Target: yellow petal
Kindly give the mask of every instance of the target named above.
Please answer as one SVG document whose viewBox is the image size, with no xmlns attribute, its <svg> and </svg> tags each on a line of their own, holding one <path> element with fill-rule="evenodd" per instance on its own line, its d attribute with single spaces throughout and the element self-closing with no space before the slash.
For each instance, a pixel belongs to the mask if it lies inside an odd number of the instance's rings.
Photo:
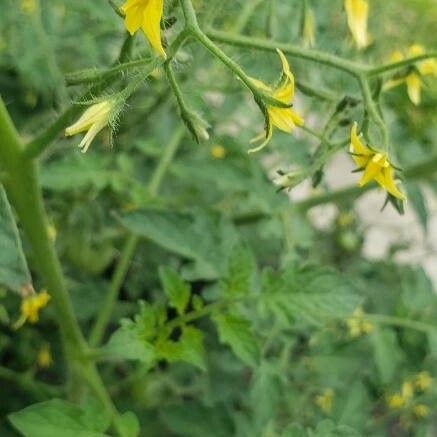
<svg viewBox="0 0 437 437">
<path fill-rule="evenodd" d="M 411 57 L 419 56 L 420 55 L 424 53 L 425 53 L 425 48 L 421 45 L 417 44 L 413 44 L 415 45 L 410 46 L 408 50 L 408 55 Z"/>
<path fill-rule="evenodd" d="M 347 16 L 347 20 L 349 28 L 355 41 L 358 48 L 361 49 L 367 46 L 369 42 L 369 39 L 367 31 L 368 11 L 369 8 L 366 0 L 345 0 L 345 7 Z"/>
<path fill-rule="evenodd" d="M 393 174 L 393 169 L 390 165 L 381 171 L 381 173 L 377 174 L 375 178 L 378 184 L 395 197 L 401 200 L 406 200 L 406 196 L 399 190 L 395 182 Z"/>
<path fill-rule="evenodd" d="M 362 143 L 357 133 L 357 123 L 355 122 L 352 127 L 351 132 L 351 137 L 350 152 L 352 153 L 352 157 L 356 164 L 360 167 L 367 164 L 369 158 L 367 157 L 371 156 L 373 152 L 366 146 Z"/>
<path fill-rule="evenodd" d="M 395 50 L 391 55 L 389 59 L 391 63 L 392 62 L 398 62 L 404 59 L 404 56 L 401 51 L 397 50 Z"/>
<path fill-rule="evenodd" d="M 144 0 L 129 0 L 124 4 L 120 8 L 125 15 L 125 26 L 129 33 L 132 35 L 141 28 L 143 17 Z"/>
<path fill-rule="evenodd" d="M 402 84 L 406 81 L 406 78 L 401 78 L 397 79 L 392 79 L 384 83 L 383 88 L 384 91 L 386 91 L 398 86 Z"/>
<path fill-rule="evenodd" d="M 71 136 L 89 130 L 93 124 L 97 122 L 100 119 L 105 119 L 107 122 L 107 118 L 112 106 L 111 102 L 105 101 L 93 105 L 86 109 L 79 119 L 72 125 L 66 128 L 65 133 L 66 136 Z"/>
<path fill-rule="evenodd" d="M 277 52 L 280 58 L 282 65 L 283 72 L 286 76 L 287 75 L 290 73 L 291 73 L 288 61 L 285 56 L 283 52 L 279 49 L 276 49 Z"/>
<path fill-rule="evenodd" d="M 274 126 L 285 132 L 290 133 L 295 126 L 294 120 L 291 113 L 289 108 L 281 108 L 268 106 L 268 111 L 271 122 Z"/>
<path fill-rule="evenodd" d="M 382 154 L 378 153 L 373 158 L 368 161 L 361 179 L 358 184 L 361 187 L 377 177 L 377 175 L 381 173 L 383 167 L 385 162 L 384 158 Z"/>
<path fill-rule="evenodd" d="M 421 98 L 421 88 L 422 84 L 421 79 L 418 74 L 414 73 L 410 73 L 406 78 L 407 89 L 408 95 L 411 101 L 416 105 L 420 104 Z"/>
<path fill-rule="evenodd" d="M 427 59 L 419 64 L 418 68 L 421 74 L 424 75 L 432 75 L 437 76 L 437 60 L 433 59 Z"/>
<path fill-rule="evenodd" d="M 163 13 L 163 0 L 147 0 L 146 5 L 144 9 L 143 16 L 142 29 L 146 35 L 150 43 L 155 50 L 158 53 L 165 58 L 166 54 L 162 46 L 161 39 L 161 33 L 160 24 Z"/>
</svg>

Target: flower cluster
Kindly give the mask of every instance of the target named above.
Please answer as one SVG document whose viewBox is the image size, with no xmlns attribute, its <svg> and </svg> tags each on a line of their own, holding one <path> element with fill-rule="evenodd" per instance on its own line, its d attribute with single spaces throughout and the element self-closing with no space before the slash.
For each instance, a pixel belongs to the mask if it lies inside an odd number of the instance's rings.
<svg viewBox="0 0 437 437">
<path fill-rule="evenodd" d="M 387 406 L 392 410 L 400 412 L 412 413 L 417 418 L 421 418 L 426 417 L 429 413 L 429 407 L 416 398 L 419 397 L 430 389 L 432 385 L 432 379 L 428 371 L 423 371 L 406 380 L 402 383 L 400 391 L 387 395 L 386 400 Z"/>
<path fill-rule="evenodd" d="M 17 329 L 27 322 L 34 324 L 38 322 L 39 318 L 39 314 L 40 310 L 46 306 L 50 300 L 50 295 L 44 290 L 39 293 L 34 293 L 30 295 L 23 298 L 21 304 L 20 310 L 21 314 L 20 317 L 15 324 L 13 328 Z"/>
<path fill-rule="evenodd" d="M 405 83 L 407 88 L 407 92 L 410 99 L 416 106 L 421 103 L 421 92 L 423 84 L 422 77 L 431 75 L 437 77 L 437 59 L 425 59 L 427 60 L 420 61 L 414 66 L 408 69 L 398 77 L 396 77 L 388 81 L 384 85 L 384 90 L 389 90 Z M 390 58 L 391 62 L 396 62 L 401 61 L 404 59 L 422 55 L 425 51 L 424 47 L 418 44 L 411 45 L 405 54 L 398 50 L 393 52 Z"/>
<path fill-rule="evenodd" d="M 363 309 L 360 307 L 353 312 L 352 316 L 346 319 L 346 323 L 349 333 L 352 338 L 360 337 L 359 336 L 371 333 L 374 328 L 373 324 L 364 318 L 364 314 Z"/>
</svg>

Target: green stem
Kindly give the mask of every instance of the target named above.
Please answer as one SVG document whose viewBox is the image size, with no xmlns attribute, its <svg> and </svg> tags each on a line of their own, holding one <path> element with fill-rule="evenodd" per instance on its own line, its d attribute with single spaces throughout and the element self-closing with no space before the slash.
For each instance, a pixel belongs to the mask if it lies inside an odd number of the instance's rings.
<svg viewBox="0 0 437 437">
<path fill-rule="evenodd" d="M 396 70 L 404 68 L 419 61 L 432 58 L 437 58 L 437 52 L 428 52 L 417 56 L 405 59 L 395 62 L 376 67 L 371 67 L 367 69 L 365 73 L 369 76 L 374 76 L 382 74 L 387 72 Z"/>
<path fill-rule="evenodd" d="M 109 322 L 122 285 L 129 269 L 131 260 L 137 246 L 139 239 L 136 235 L 130 234 L 125 243 L 113 275 L 109 289 L 101 306 L 97 317 L 90 334 L 89 339 L 89 343 L 91 347 L 95 347 L 99 346 L 103 338 L 106 327 Z"/>
<path fill-rule="evenodd" d="M 362 316 L 365 319 L 378 324 L 383 324 L 393 326 L 397 326 L 416 330 L 421 331 L 428 334 L 437 334 L 437 326 L 422 322 L 406 319 L 398 318 L 398 317 L 379 314 L 367 314 L 367 313 Z"/>
<path fill-rule="evenodd" d="M 55 311 L 65 355 L 65 359 L 70 371 L 70 376 L 79 375 L 86 381 L 112 417 L 118 415 L 93 364 L 86 360 L 87 346 L 74 313 L 72 305 L 63 277 L 60 264 L 47 231 L 48 227 L 48 222 L 42 199 L 37 166 L 34 161 L 24 158 L 23 153 L 24 148 L 1 97 L 0 99 L 0 169 L 6 175 L 3 181 L 8 197 L 15 210 L 32 249 L 35 265 L 52 300 Z M 122 431 L 118 430 L 119 434 L 123 435 Z"/>
<path fill-rule="evenodd" d="M 381 134 L 383 147 L 388 151 L 389 145 L 389 137 L 387 128 L 379 112 L 377 105 L 373 99 L 368 80 L 365 76 L 361 75 L 358 78 L 359 82 L 362 92 L 363 98 L 363 102 L 367 111 L 369 115 L 373 120 L 377 126 Z"/>
<path fill-rule="evenodd" d="M 213 40 L 234 46 L 245 47 L 272 52 L 276 52 L 276 49 L 279 49 L 287 55 L 294 57 L 308 60 L 335 68 L 356 76 L 366 71 L 366 67 L 358 63 L 347 60 L 340 57 L 315 50 L 306 49 L 301 47 L 290 44 L 259 38 L 249 37 L 232 34 L 212 29 L 205 33 Z"/>
<path fill-rule="evenodd" d="M 130 234 L 125 243 L 111 281 L 110 287 L 106 295 L 91 331 L 89 338 L 89 343 L 92 348 L 97 347 L 101 344 L 105 330 L 110 320 L 122 286 L 130 267 L 131 261 L 140 238 L 134 234 Z M 152 198 L 156 196 L 166 173 L 173 159 L 183 137 L 184 133 L 184 128 L 178 128 L 166 146 L 150 180 L 148 190 Z"/>
<path fill-rule="evenodd" d="M 73 72 L 65 74 L 65 81 L 67 85 L 75 85 L 86 84 L 104 80 L 112 77 L 127 70 L 144 66 L 148 64 L 152 61 L 151 58 L 141 58 L 139 59 L 122 63 L 110 68 L 106 69 L 87 69 Z"/>
</svg>

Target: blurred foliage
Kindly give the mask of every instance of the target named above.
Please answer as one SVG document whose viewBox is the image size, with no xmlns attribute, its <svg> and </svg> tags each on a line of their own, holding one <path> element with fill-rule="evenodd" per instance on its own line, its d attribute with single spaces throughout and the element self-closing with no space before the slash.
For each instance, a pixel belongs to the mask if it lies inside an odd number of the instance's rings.
<svg viewBox="0 0 437 437">
<path fill-rule="evenodd" d="M 437 296 L 422 266 L 396 263 L 396 253 L 409 247 L 392 246 L 384 261 L 367 260 L 362 251 L 367 233 L 352 201 L 337 205 L 333 222 L 322 229 L 286 194 L 276 192 L 271 180 L 277 170 L 309 165 L 317 142 L 301 130 L 294 135 L 276 134 L 266 154 L 247 156 L 250 140 L 264 123 L 257 107 L 230 73 L 199 46 L 189 42 L 177 56 L 175 71 L 186 98 L 211 125 L 210 140 L 199 145 L 182 130 L 174 100 L 161 71 L 142 84 L 121 116 L 113 146 L 107 132 L 96 139 L 86 156 L 76 150 L 77 139 L 59 138 L 43 157 L 41 179 L 55 242 L 71 292 L 74 308 L 83 330 L 89 332 L 103 302 L 126 238 L 132 234 L 140 237 L 101 348 L 97 350 L 104 381 L 119 410 L 125 413 L 118 419 L 126 435 L 203 437 L 252 436 L 272 437 L 385 436 L 437 436 L 437 385 L 433 379 L 437 374 Z M 122 22 L 104 0 L 2 0 L 0 19 L 0 92 L 24 139 L 30 139 L 67 106 L 81 97 L 82 87 L 68 87 L 63 76 L 75 70 L 108 67 L 115 63 L 125 38 Z M 66 368 L 50 304 L 38 324 L 12 331 L 11 327 L 20 310 L 17 295 L 0 290 L 0 436 L 97 436 L 107 435 L 109 421 L 91 395 L 66 400 Z M 394 51 L 418 42 L 429 48 L 437 48 L 437 8 L 435 0 L 371 1 L 370 30 L 373 42 L 364 52 L 357 53 L 347 30 L 342 1 L 306 2 L 314 9 L 316 49 L 379 65 Z M 244 17 L 249 0 L 198 0 L 194 3 L 201 25 L 299 44 L 302 1 L 258 1 L 252 15 Z M 437 153 L 437 81 L 428 80 L 420 107 L 412 106 L 403 86 L 384 94 L 381 102 L 400 167 L 407 167 Z M 297 80 L 333 94 L 335 101 L 322 102 L 298 92 L 295 105 L 312 127 L 324 124 L 343 96 L 361 98 L 352 79 L 330 68 L 290 58 Z M 21 253 L 10 253 L 7 245 L 18 231 L 0 210 L 0 272 L 17 258 L 16 271 L 7 270 L 12 282 L 0 284 L 13 289 L 27 281 L 28 270 Z M 276 56 L 253 50 L 225 47 L 251 76 L 274 81 L 280 68 Z M 406 184 L 412 208 L 427 235 L 429 207 L 424 187 L 437 191 L 436 177 Z M 178 149 L 156 194 L 151 188 L 162 152 L 173 141 Z M 167 34 L 177 33 L 181 13 L 169 0 L 165 16 L 177 20 Z M 47 367 L 39 365 L 38 354 L 49 343 L 53 363 Z M 143 35 L 135 37 L 133 53 L 151 54 Z M 27 239 L 22 242 L 38 290 L 43 287 L 32 268 L 34 261 Z M 335 139 L 347 137 L 350 124 L 336 128 Z M 351 120 L 360 119 L 360 109 L 352 107 L 347 115 Z M 329 192 L 329 182 L 323 178 L 319 192 Z"/>
</svg>

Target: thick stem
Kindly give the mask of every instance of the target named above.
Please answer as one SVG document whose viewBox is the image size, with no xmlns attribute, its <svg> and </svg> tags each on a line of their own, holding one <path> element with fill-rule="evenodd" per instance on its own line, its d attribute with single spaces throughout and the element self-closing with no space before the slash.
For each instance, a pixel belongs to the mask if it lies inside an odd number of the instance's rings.
<svg viewBox="0 0 437 437">
<path fill-rule="evenodd" d="M 60 330 L 62 344 L 64 349 L 65 359 L 71 373 L 85 380 L 112 417 L 118 414 L 93 364 L 86 359 L 88 347 L 84 339 L 74 312 L 62 273 L 60 264 L 47 231 L 48 227 L 48 221 L 43 205 L 37 167 L 33 160 L 25 159 L 23 155 L 23 145 L 1 98 L 0 99 L 0 170 L 6 175 L 3 181 L 8 197 L 16 212 L 33 252 L 33 258 L 37 269 L 50 296 L 56 313 L 56 320 Z M 118 430 L 119 435 L 123 435 L 122 431 Z"/>
</svg>

